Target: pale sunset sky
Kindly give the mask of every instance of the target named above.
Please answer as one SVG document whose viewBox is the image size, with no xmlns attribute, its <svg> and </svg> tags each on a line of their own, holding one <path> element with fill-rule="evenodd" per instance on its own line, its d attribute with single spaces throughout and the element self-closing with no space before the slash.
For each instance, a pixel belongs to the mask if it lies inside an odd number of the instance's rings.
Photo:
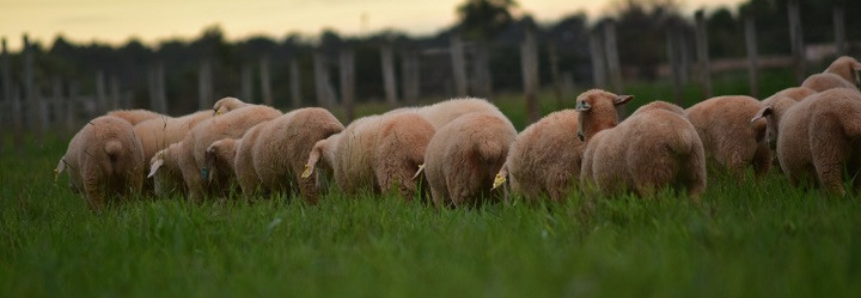
<svg viewBox="0 0 861 298">
<path fill-rule="evenodd" d="M 263 35 L 279 39 L 292 32 L 313 36 L 330 27 L 344 36 L 371 33 L 390 28 L 416 35 L 433 33 L 456 22 L 455 8 L 464 0 L 252 0 L 237 1 L 223 0 L 0 0 L 0 36 L 5 37 L 12 51 L 16 51 L 21 47 L 23 34 L 28 33 L 32 39 L 48 47 L 59 33 L 72 42 L 86 42 L 97 41 L 120 45 L 134 37 L 148 44 L 175 37 L 186 38 L 198 36 L 205 27 L 218 24 L 231 41 L 255 35 Z M 518 0 L 517 14 L 527 13 L 532 15 L 540 22 L 553 22 L 567 15 L 583 11 L 593 19 L 606 13 L 611 4 L 620 0 Z M 678 0 L 686 13 L 704 7 L 735 6 L 744 0 Z M 363 14 L 367 20 L 362 27 Z"/>
</svg>

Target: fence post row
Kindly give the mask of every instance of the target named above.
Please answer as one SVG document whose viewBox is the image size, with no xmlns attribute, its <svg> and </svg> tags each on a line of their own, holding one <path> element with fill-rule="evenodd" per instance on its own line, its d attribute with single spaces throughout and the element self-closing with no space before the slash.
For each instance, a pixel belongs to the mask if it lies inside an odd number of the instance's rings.
<svg viewBox="0 0 861 298">
<path fill-rule="evenodd" d="M 417 104 L 420 92 L 420 80 L 419 57 L 418 51 L 413 48 L 401 51 L 402 85 L 404 101 L 409 105 L 415 105 Z"/>
<path fill-rule="evenodd" d="M 325 64 L 325 58 L 321 49 L 317 48 L 314 52 L 313 57 L 314 67 L 315 87 L 318 105 L 331 110 L 330 100 L 328 97 L 328 73 Z"/>
<path fill-rule="evenodd" d="M 846 39 L 845 26 L 844 7 L 842 3 L 837 3 L 833 10 L 833 17 L 835 38 L 835 42 L 836 52 L 837 56 L 841 56 L 845 55 Z"/>
<path fill-rule="evenodd" d="M 213 104 L 212 101 L 213 92 L 212 89 L 212 67 L 210 59 L 204 58 L 201 62 L 199 72 L 199 78 L 198 82 L 199 92 L 199 109 L 202 110 L 212 109 Z"/>
</svg>

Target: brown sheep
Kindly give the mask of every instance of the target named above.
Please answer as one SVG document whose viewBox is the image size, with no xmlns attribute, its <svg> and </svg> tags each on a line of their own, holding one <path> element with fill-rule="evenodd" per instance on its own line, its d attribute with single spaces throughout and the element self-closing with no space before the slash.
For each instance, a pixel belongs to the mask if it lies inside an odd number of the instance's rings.
<svg viewBox="0 0 861 298">
<path fill-rule="evenodd" d="M 858 77 L 857 72 L 861 70 L 861 64 L 854 58 L 847 56 L 841 56 L 836 59 L 823 73 L 829 73 L 837 75 L 854 85 L 854 84 L 858 84 Z"/>
<path fill-rule="evenodd" d="M 434 205 L 438 207 L 451 206 L 474 205 L 493 200 L 499 195 L 490 192 L 496 173 L 500 170 L 506 159 L 509 147 L 515 140 L 517 133 L 510 121 L 499 112 L 476 112 L 464 115 L 443 126 L 432 137 L 425 153 L 424 172 L 429 184 Z"/>
<path fill-rule="evenodd" d="M 97 211 L 102 209 L 110 199 L 121 199 L 139 192 L 143 183 L 145 163 L 140 142 L 134 135 L 133 126 L 126 120 L 112 116 L 102 116 L 92 120 L 81 129 L 72 139 L 66 153 L 57 166 L 56 173 L 62 173 L 65 168 L 69 168 L 70 185 L 76 190 L 82 192 L 90 208 Z"/>
<path fill-rule="evenodd" d="M 758 178 L 769 171 L 772 161 L 772 156 L 766 140 L 767 121 L 763 119 L 751 122 L 751 120 L 763 106 L 760 101 L 748 96 L 719 96 L 701 102 L 687 109 L 685 113 L 687 117 L 696 130 L 701 140 L 708 159 L 729 170 L 733 175 L 740 177 L 748 166 L 752 166 Z"/>
<path fill-rule="evenodd" d="M 808 77 L 801 85 L 801 87 L 809 88 L 818 92 L 822 92 L 826 90 L 837 88 L 847 88 L 852 89 L 857 91 L 858 89 L 853 83 L 846 80 L 840 76 L 835 74 L 827 73 L 823 73 L 821 74 L 815 74 Z"/>
<path fill-rule="evenodd" d="M 551 201 L 559 202 L 565 199 L 568 191 L 579 181 L 582 154 L 586 144 L 578 138 L 578 112 L 571 110 L 564 110 L 549 114 L 537 122 L 529 126 L 519 134 L 509 150 L 507 160 L 497 176 L 494 187 L 506 180 L 510 183 L 512 192 L 521 193 L 525 198 L 535 201 L 542 195 L 547 195 Z"/>
<path fill-rule="evenodd" d="M 803 181 L 809 183 L 813 177 L 817 177 L 822 186 L 830 193 L 842 196 L 846 193 L 843 184 L 843 166 L 847 165 L 851 176 L 861 169 L 861 152 L 857 147 L 857 138 L 861 136 L 861 92 L 839 88 L 825 91 L 805 100 L 789 110 L 780 126 L 780 133 L 777 147 L 778 155 L 785 172 L 794 185 Z M 861 182 L 856 179 L 855 188 L 861 186 Z"/>
<path fill-rule="evenodd" d="M 281 115 L 281 112 L 270 107 L 258 105 L 250 105 L 201 122 L 188 133 L 182 142 L 187 142 L 187 146 L 191 146 L 191 150 L 186 153 L 192 155 L 181 159 L 180 168 L 183 174 L 183 178 L 188 188 L 188 200 L 197 200 L 202 198 L 204 194 L 220 190 L 227 190 L 230 174 L 221 171 L 215 172 L 213 177 L 209 177 L 208 170 L 205 166 L 205 151 L 215 141 L 226 138 L 239 138 L 250 128 L 260 123 L 271 120 Z M 212 187 L 205 187 L 208 183 Z"/>
<path fill-rule="evenodd" d="M 641 197 L 651 196 L 659 189 L 664 187 L 685 188 L 689 197 L 696 198 L 705 191 L 706 184 L 705 157 L 703 147 L 695 128 L 684 116 L 684 112 L 681 108 L 665 102 L 657 101 L 643 106 L 628 118 L 615 127 L 597 131 L 591 128 L 606 123 L 615 111 L 613 106 L 631 100 L 631 96 L 619 96 L 605 92 L 599 92 L 578 97 L 577 104 L 586 143 L 581 172 L 581 183 L 587 190 L 591 187 L 595 187 L 606 195 L 616 194 L 626 189 L 634 191 Z"/>
</svg>

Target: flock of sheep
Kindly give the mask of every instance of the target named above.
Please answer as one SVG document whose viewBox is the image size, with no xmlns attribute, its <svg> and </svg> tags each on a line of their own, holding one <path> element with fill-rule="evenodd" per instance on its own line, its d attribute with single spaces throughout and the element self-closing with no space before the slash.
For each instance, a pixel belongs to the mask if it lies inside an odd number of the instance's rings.
<svg viewBox="0 0 861 298">
<path fill-rule="evenodd" d="M 854 175 L 861 169 L 861 94 L 856 85 L 861 64 L 852 57 L 839 57 L 822 73 L 809 77 L 801 86 L 785 89 L 762 101 L 746 96 L 722 96 L 708 99 L 685 110 L 662 100 L 646 104 L 621 123 L 617 117 L 617 108 L 635 98 L 594 89 L 578 96 L 575 109 L 554 112 L 518 133 L 509 120 L 489 101 L 473 98 L 452 99 L 428 106 L 402 108 L 356 120 L 344 127 L 327 109 L 303 108 L 284 113 L 269 106 L 250 104 L 228 97 L 215 102 L 214 111 L 203 111 L 175 118 L 143 110 L 119 110 L 91 120 L 74 137 L 54 173 L 68 172 L 70 188 L 83 194 L 92 209 L 101 210 L 109 200 L 133 197 L 136 193 L 158 196 L 183 194 L 190 200 L 228 196 L 233 185 L 238 185 L 244 198 L 275 193 L 298 193 L 312 205 L 332 181 L 348 196 L 363 190 L 398 193 L 403 199 L 425 198 L 422 185 L 427 185 L 435 207 L 452 207 L 496 201 L 513 192 L 532 200 L 563 201 L 575 190 L 588 195 L 611 195 L 627 191 L 646 197 L 667 186 L 696 199 L 706 190 L 707 165 L 725 169 L 740 178 L 750 166 L 759 177 L 777 163 L 794 185 L 820 183 L 829 193 L 844 195 L 844 166 Z M 855 179 L 854 185 L 861 188 L 861 179 Z"/>
</svg>

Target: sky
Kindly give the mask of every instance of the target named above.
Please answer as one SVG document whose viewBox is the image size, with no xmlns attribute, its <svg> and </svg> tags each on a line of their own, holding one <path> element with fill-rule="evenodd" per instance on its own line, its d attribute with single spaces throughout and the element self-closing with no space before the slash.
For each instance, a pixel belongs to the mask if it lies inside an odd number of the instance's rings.
<svg viewBox="0 0 861 298">
<path fill-rule="evenodd" d="M 21 48 L 24 33 L 29 34 L 29 38 L 49 47 L 57 35 L 63 35 L 68 41 L 88 43 L 94 41 L 113 44 L 122 44 L 134 37 L 148 44 L 171 38 L 191 38 L 200 35 L 204 28 L 219 25 L 229 40 L 236 40 L 258 35 L 280 38 L 294 32 L 311 36 L 319 34 L 325 29 L 332 29 L 343 35 L 358 35 L 371 33 L 386 29 L 394 29 L 414 35 L 432 34 L 455 23 L 457 17 L 454 9 L 465 0 L 245 0 L 241 1 L 227 0 L 0 0 L 0 37 L 6 37 L 11 52 Z M 592 18 L 607 13 L 611 2 L 620 0 L 517 0 L 517 12 L 531 14 L 540 22 L 552 22 L 570 14 L 584 12 Z M 734 7 L 744 0 L 678 0 L 686 12 L 705 7 L 727 6 Z"/>
</svg>

